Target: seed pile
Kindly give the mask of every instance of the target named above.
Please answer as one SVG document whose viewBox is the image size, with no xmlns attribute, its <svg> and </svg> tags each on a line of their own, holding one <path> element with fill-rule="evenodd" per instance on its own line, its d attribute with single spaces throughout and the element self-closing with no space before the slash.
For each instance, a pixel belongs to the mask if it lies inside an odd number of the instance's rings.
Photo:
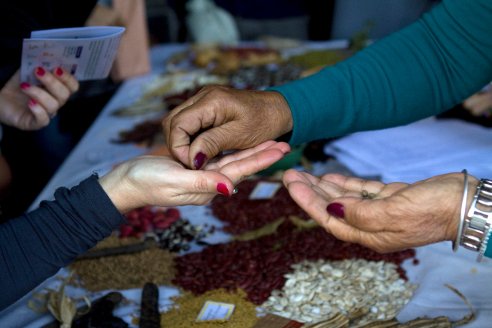
<svg viewBox="0 0 492 328">
<path fill-rule="evenodd" d="M 99 259 L 82 260 L 74 262 L 70 267 L 76 274 L 84 287 L 91 291 L 97 291 L 111 289 L 119 289 L 140 288 L 147 282 L 153 282 L 158 285 L 164 285 L 169 284 L 174 277 L 175 273 L 173 255 L 168 251 L 157 248 L 152 248 L 138 253 L 98 258 Z M 105 246 L 111 245 L 111 247 L 125 245 L 130 241 L 111 236 L 109 241 L 105 241 Z"/>
<path fill-rule="evenodd" d="M 175 303 L 174 307 L 161 315 L 161 327 L 186 328 L 195 327 L 206 328 L 213 328 L 217 327 L 230 328 L 240 328 L 253 327 L 257 320 L 256 313 L 256 306 L 245 299 L 245 291 L 239 290 L 233 292 L 222 289 L 213 290 L 199 296 L 196 296 L 191 293 L 184 293 L 179 297 L 174 299 Z M 235 308 L 233 313 L 229 321 L 194 322 L 206 301 L 213 301 L 234 304 Z"/>
<path fill-rule="evenodd" d="M 259 228 L 280 218 L 281 217 L 296 216 L 305 220 L 309 219 L 308 215 L 293 201 L 285 187 L 281 187 L 271 199 L 265 200 L 250 200 L 249 196 L 258 183 L 266 180 L 256 179 L 242 181 L 237 187 L 239 191 L 235 196 L 230 198 L 224 197 L 215 197 L 211 204 L 211 208 L 214 215 L 220 220 L 227 223 L 223 230 L 235 235 Z"/>
<path fill-rule="evenodd" d="M 366 323 L 375 320 L 385 320 L 394 318 L 401 309 L 410 299 L 416 286 L 415 286 L 400 278 L 396 264 L 380 261 L 374 262 L 359 259 L 330 262 L 326 261 L 305 261 L 292 265 L 293 272 L 284 275 L 287 279 L 282 289 L 273 291 L 271 295 L 261 308 L 265 311 L 301 322 L 312 323 L 324 320 L 338 313 L 346 315 L 362 310 L 366 314 L 359 318 L 357 324 Z"/>
<path fill-rule="evenodd" d="M 124 224 L 120 226 L 120 237 L 125 238 L 130 236 L 139 238 L 151 236 L 157 240 L 161 248 L 174 252 L 186 251 L 190 249 L 192 243 L 196 242 L 200 243 L 204 238 L 214 232 L 214 226 L 208 229 L 204 226 L 191 224 L 188 220 L 182 218 L 178 209 L 174 208 L 162 209 L 151 207 L 145 207 L 131 211 L 126 215 L 128 223 Z"/>
<path fill-rule="evenodd" d="M 406 275 L 400 265 L 404 260 L 415 256 L 415 250 L 407 250 L 393 253 L 381 254 L 359 245 L 340 241 L 321 228 L 316 228 L 299 232 L 292 230 L 282 231 L 284 225 L 281 225 L 277 233 L 253 240 L 245 241 L 238 241 L 210 246 L 198 253 L 186 254 L 175 259 L 177 273 L 173 283 L 196 294 L 201 294 L 207 291 L 220 288 L 233 289 L 240 288 L 245 290 L 250 301 L 259 305 L 266 301 L 273 290 L 282 288 L 285 282 L 284 275 L 291 271 L 291 265 L 306 260 L 316 260 L 323 259 L 330 260 L 363 259 L 370 261 L 387 261 L 397 265 L 397 271 L 403 279 Z"/>
</svg>

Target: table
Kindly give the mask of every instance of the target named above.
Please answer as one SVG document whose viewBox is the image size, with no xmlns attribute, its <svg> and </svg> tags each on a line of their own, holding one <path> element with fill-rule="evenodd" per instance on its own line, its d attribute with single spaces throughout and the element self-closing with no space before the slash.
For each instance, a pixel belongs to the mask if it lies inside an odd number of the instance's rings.
<svg viewBox="0 0 492 328">
<path fill-rule="evenodd" d="M 405 268 L 411 281 L 420 285 L 413 298 L 400 314 L 399 319 L 408 320 L 421 316 L 434 316 L 445 315 L 453 319 L 459 319 L 469 312 L 460 299 L 446 289 L 443 284 L 449 283 L 466 295 L 478 313 L 477 319 L 466 327 L 488 327 L 492 321 L 492 261 L 488 260 L 480 264 L 475 263 L 475 254 L 464 250 L 452 254 L 450 243 L 441 243 L 417 249 L 418 266 L 406 262 Z M 37 207 L 40 201 L 51 198 L 56 188 L 60 186 L 72 186 L 96 171 L 101 175 L 109 171 L 114 164 L 145 153 L 146 149 L 130 145 L 117 145 L 109 141 L 117 136 L 117 131 L 131 128 L 138 122 L 148 119 L 152 114 L 137 117 L 115 118 L 109 114 L 118 107 L 132 104 L 141 94 L 143 85 L 165 70 L 164 63 L 166 58 L 175 52 L 184 49 L 184 45 L 172 44 L 153 48 L 151 52 L 152 72 L 147 75 L 132 79 L 125 82 L 106 106 L 88 131 L 34 202 L 31 209 Z M 30 295 L 28 295 L 9 308 L 0 313 L 0 327 L 38 327 L 53 320 L 49 315 L 39 315 L 26 307 Z M 135 304 L 118 309 L 115 314 L 128 319 L 140 300 L 140 289 L 123 291 L 125 297 L 134 300 Z M 220 223 L 206 212 L 203 207 L 182 207 L 182 214 L 211 221 L 219 227 Z M 160 286 L 160 298 L 161 310 L 169 305 L 169 298 L 178 294 L 177 288 Z M 332 42 L 309 45 L 314 48 L 339 47 L 343 43 Z M 37 288 L 56 285 L 56 280 L 53 276 Z M 228 236 L 224 234 L 216 234 L 214 242 L 226 241 Z M 62 269 L 61 274 L 67 273 Z"/>
</svg>

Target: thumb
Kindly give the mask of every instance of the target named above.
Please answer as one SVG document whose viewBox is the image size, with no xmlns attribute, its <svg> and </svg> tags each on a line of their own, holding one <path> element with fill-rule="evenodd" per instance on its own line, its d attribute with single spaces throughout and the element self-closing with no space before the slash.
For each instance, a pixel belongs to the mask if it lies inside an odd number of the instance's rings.
<svg viewBox="0 0 492 328">
<path fill-rule="evenodd" d="M 327 212 L 333 217 L 341 220 L 345 222 L 349 225 L 360 230 L 371 232 L 376 232 L 381 230 L 384 228 L 383 224 L 385 216 L 383 204 L 384 200 L 361 199 L 361 198 L 346 197 L 344 198 L 339 198 L 335 201 L 327 205 Z"/>
</svg>

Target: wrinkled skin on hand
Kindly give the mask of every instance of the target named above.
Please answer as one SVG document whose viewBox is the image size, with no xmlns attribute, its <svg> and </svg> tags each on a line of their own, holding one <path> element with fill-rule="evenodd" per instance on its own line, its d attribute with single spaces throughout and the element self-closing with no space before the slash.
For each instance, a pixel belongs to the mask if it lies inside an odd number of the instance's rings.
<svg viewBox="0 0 492 328">
<path fill-rule="evenodd" d="M 447 240 L 454 240 L 457 234 L 463 193 L 463 173 L 452 173 L 437 176 L 411 184 L 401 183 L 393 183 L 387 184 L 329 173 L 319 178 L 306 173 L 290 170 L 285 173 L 283 181 L 295 201 L 328 232 L 342 240 L 361 244 L 379 252 L 390 252 Z M 472 200 L 475 188 L 478 183 L 476 178 L 469 176 L 468 207 Z M 344 214 L 343 218 L 330 215 L 327 211 L 328 204 L 333 208 L 334 203 L 341 204 L 344 208 L 336 214 Z M 369 199 L 362 194 L 370 194 L 375 198 Z"/>
<path fill-rule="evenodd" d="M 66 102 L 71 95 L 79 89 L 79 82 L 70 74 L 60 69 L 57 74 L 46 71 L 42 75 L 34 74 L 42 84 L 40 86 L 30 85 L 25 85 L 21 89 L 20 74 L 19 70 L 15 73 L 0 91 L 0 122 L 24 130 L 34 130 L 39 129 L 49 124 L 50 120 Z"/>
<path fill-rule="evenodd" d="M 253 148 L 237 152 L 226 156 L 216 161 L 211 161 L 200 170 L 192 170 L 185 168 L 182 164 L 167 156 L 145 156 L 131 160 L 120 165 L 99 180 L 103 188 L 119 211 L 123 213 L 135 208 L 148 205 L 164 206 L 197 205 L 206 204 L 220 192 L 218 185 L 223 184 L 227 193 L 231 195 L 235 185 L 246 177 L 266 168 L 282 158 L 290 149 L 289 145 L 283 142 L 267 141 Z"/>
<path fill-rule="evenodd" d="M 221 86 L 208 86 L 173 110 L 163 123 L 165 135 L 170 151 L 174 157 L 189 167 L 197 169 L 201 168 L 201 162 L 194 161 L 197 154 L 200 153 L 206 155 L 204 163 L 224 150 L 251 148 L 267 140 L 272 140 L 292 130 L 292 119 L 290 110 L 284 98 L 278 92 L 238 90 Z"/>
</svg>

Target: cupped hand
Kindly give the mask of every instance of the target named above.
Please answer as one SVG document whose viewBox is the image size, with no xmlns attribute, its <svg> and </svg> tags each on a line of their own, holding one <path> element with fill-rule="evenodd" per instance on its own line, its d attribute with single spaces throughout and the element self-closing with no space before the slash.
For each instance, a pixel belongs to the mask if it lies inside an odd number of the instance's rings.
<svg viewBox="0 0 492 328">
<path fill-rule="evenodd" d="M 379 252 L 390 252 L 447 240 L 454 240 L 457 234 L 463 191 L 463 173 L 453 173 L 436 176 L 413 184 L 399 183 L 386 184 L 379 182 L 333 174 L 325 175 L 319 178 L 306 173 L 290 170 L 285 173 L 283 181 L 293 199 L 314 219 L 330 233 L 342 240 L 361 244 Z M 469 190 L 473 190 L 478 183 L 477 179 L 469 175 Z M 469 192 L 467 205 L 471 203 L 473 192 Z"/>
<path fill-rule="evenodd" d="M 238 90 L 221 86 L 209 86 L 202 89 L 195 95 L 173 110 L 163 123 L 167 143 L 173 156 L 190 168 L 200 169 L 206 162 L 224 150 L 251 148 L 267 140 L 275 139 L 288 132 L 292 129 L 292 120 L 290 110 L 284 98 L 278 92 Z"/>
<path fill-rule="evenodd" d="M 103 188 L 107 193 L 119 211 L 123 213 L 135 208 L 148 205 L 165 206 L 194 205 L 207 204 L 215 195 L 220 194 L 231 197 L 235 185 L 246 177 L 266 168 L 282 158 L 290 149 L 289 145 L 281 142 L 267 141 L 253 148 L 237 152 L 226 156 L 217 161 L 206 164 L 202 170 L 191 170 L 186 168 L 180 163 L 170 157 L 162 156 L 146 156 L 137 158 L 121 164 L 99 180 Z"/>
<path fill-rule="evenodd" d="M 0 121 L 5 124 L 24 130 L 35 130 L 43 127 L 49 124 L 50 120 L 66 102 L 71 95 L 79 89 L 79 83 L 72 75 L 60 68 L 57 68 L 51 73 L 40 67 L 35 69 L 35 76 L 41 83 L 39 86 L 31 85 L 25 82 L 21 83 L 19 70 L 15 73 L 0 91 Z"/>
</svg>

